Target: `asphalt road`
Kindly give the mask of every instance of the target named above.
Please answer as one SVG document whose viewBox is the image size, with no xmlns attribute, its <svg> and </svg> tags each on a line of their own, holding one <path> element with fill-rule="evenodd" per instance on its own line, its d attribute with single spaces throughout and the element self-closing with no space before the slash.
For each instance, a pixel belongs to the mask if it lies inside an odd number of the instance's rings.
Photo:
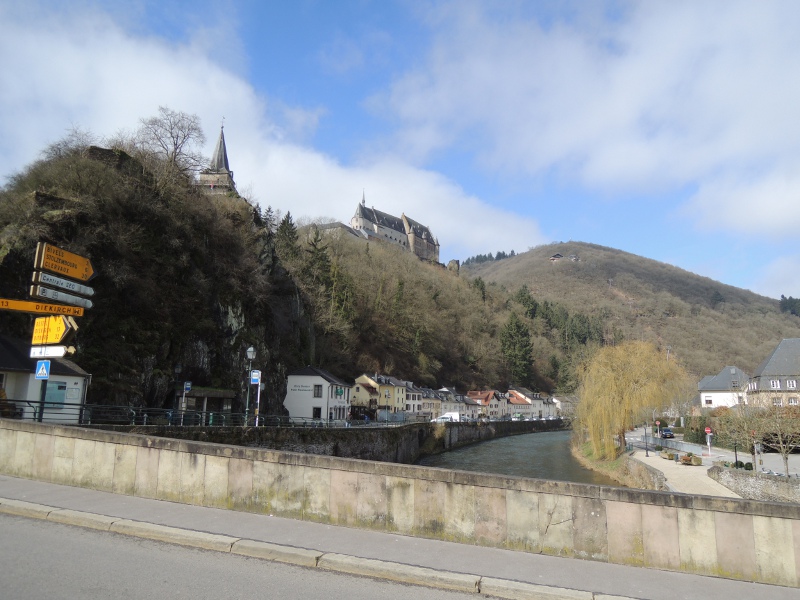
<svg viewBox="0 0 800 600">
<path fill-rule="evenodd" d="M 328 600 L 391 600 L 412 598 L 438 600 L 475 599 L 476 595 L 452 592 L 336 573 L 210 551 L 201 550 L 44 521 L 0 514 L 0 597 L 10 600 L 109 600 L 136 600 L 168 598 L 172 600 L 234 600 L 279 598 L 284 600 L 324 598 Z"/>
</svg>

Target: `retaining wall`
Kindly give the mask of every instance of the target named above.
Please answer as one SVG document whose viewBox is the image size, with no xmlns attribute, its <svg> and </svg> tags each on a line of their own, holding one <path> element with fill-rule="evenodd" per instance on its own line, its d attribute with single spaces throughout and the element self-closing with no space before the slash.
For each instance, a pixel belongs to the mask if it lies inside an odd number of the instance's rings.
<svg viewBox="0 0 800 600">
<path fill-rule="evenodd" d="M 502 476 L 160 438 L 0 419 L 0 471 L 9 475 L 138 496 L 301 519 L 502 548 L 711 575 L 800 587 L 800 506 L 795 505 L 687 495 Z"/>
<path fill-rule="evenodd" d="M 781 502 L 800 503 L 800 479 L 792 477 L 778 476 L 739 469 L 732 469 L 719 466 L 714 466 L 707 471 L 710 477 L 740 496 L 751 500 Z"/>
</svg>

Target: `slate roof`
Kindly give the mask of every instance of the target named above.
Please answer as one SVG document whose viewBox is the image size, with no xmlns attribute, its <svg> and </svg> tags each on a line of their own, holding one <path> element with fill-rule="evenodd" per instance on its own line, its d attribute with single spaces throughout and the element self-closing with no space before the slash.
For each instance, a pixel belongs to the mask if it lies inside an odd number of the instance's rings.
<svg viewBox="0 0 800 600">
<path fill-rule="evenodd" d="M 726 366 L 715 376 L 705 376 L 698 384 L 698 391 L 702 392 L 739 390 L 744 388 L 749 380 L 749 376 L 739 368 L 734 366 Z"/>
<path fill-rule="evenodd" d="M 317 376 L 321 377 L 328 382 L 343 387 L 352 387 L 352 385 L 347 383 L 331 374 L 325 370 L 310 366 L 307 366 L 289 373 L 288 376 Z"/>
<path fill-rule="evenodd" d="M 428 227 L 423 225 L 416 221 L 411 219 L 407 216 L 403 215 L 411 228 L 412 233 L 416 236 L 424 240 L 432 243 L 436 243 L 436 241 Z"/>
<path fill-rule="evenodd" d="M 223 172 L 232 173 L 229 168 L 226 146 L 224 136 L 224 127 L 222 127 L 220 131 L 220 135 L 218 140 L 207 172 Z"/>
<path fill-rule="evenodd" d="M 768 376 L 796 376 L 800 375 L 800 338 L 787 338 L 782 340 L 769 356 L 756 369 L 753 376 L 754 378 Z"/>
<path fill-rule="evenodd" d="M 394 230 L 405 235 L 405 228 L 401 219 L 378 210 L 366 207 L 363 203 L 358 203 L 355 217 L 367 219 L 366 220 Z"/>
<path fill-rule="evenodd" d="M 37 360 L 30 358 L 30 344 L 22 340 L 0 334 L 0 371 L 10 371 L 31 373 L 35 371 Z M 50 358 L 51 364 L 50 375 L 61 375 L 83 377 L 88 377 L 89 373 L 70 360 L 59 358 Z"/>
</svg>

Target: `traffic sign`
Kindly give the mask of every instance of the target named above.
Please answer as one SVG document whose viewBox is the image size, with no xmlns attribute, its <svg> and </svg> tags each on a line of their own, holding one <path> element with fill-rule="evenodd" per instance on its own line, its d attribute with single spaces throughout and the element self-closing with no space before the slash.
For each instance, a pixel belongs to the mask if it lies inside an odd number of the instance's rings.
<svg viewBox="0 0 800 600">
<path fill-rule="evenodd" d="M 43 314 L 66 315 L 81 317 L 84 313 L 84 309 L 80 307 L 56 304 L 44 302 L 16 300 L 0 298 L 0 310 L 10 310 L 31 313 Z"/>
<path fill-rule="evenodd" d="M 61 345 L 43 345 L 39 346 L 32 346 L 30 350 L 29 358 L 61 358 L 69 354 L 73 354 L 76 350 L 74 347 Z"/>
<path fill-rule="evenodd" d="M 80 306 L 87 309 L 93 307 L 92 301 L 81 297 L 41 286 L 35 285 L 30 288 L 30 296 L 73 305 Z"/>
<path fill-rule="evenodd" d="M 35 320 L 34 329 L 32 340 L 32 345 L 61 344 L 77 330 L 77 325 L 73 317 L 60 315 L 56 316 L 40 317 Z"/>
<path fill-rule="evenodd" d="M 48 360 L 41 360 L 37 362 L 35 374 L 35 380 L 48 380 L 49 378 L 51 362 Z"/>
<path fill-rule="evenodd" d="M 48 271 L 81 281 L 88 281 L 94 276 L 94 270 L 90 261 L 88 258 L 72 253 L 47 243 L 39 242 L 37 245 L 34 268 Z"/>
<path fill-rule="evenodd" d="M 42 284 L 57 287 L 82 296 L 94 296 L 94 289 L 88 286 L 83 285 L 76 282 L 51 275 L 47 273 L 37 271 L 33 273 L 32 280 L 34 284 Z"/>
<path fill-rule="evenodd" d="M 261 379 L 261 371 L 259 370 L 252 370 L 251 373 L 251 377 L 250 384 L 252 385 L 259 384 Z"/>
<path fill-rule="evenodd" d="M 711 428 L 710 427 L 706 427 L 705 429 L 705 433 L 707 434 L 711 434 L 712 432 Z"/>
</svg>

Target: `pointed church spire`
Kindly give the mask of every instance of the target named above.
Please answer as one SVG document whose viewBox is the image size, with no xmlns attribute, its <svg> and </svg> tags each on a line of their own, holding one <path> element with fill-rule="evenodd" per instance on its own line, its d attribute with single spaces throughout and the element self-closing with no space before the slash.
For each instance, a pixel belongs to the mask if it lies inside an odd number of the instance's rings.
<svg viewBox="0 0 800 600">
<path fill-rule="evenodd" d="M 365 206 L 365 189 L 362 188 L 362 200 L 361 202 L 362 206 Z"/>
<path fill-rule="evenodd" d="M 230 192 L 236 193 L 235 184 L 233 178 L 234 174 L 230 169 L 228 159 L 226 145 L 224 135 L 224 119 L 220 130 L 220 134 L 209 166 L 199 173 L 199 185 L 205 189 L 207 193 L 218 194 L 226 194 Z"/>
<path fill-rule="evenodd" d="M 220 172 L 230 172 L 229 166 L 225 141 L 224 134 L 224 126 L 222 124 L 219 138 L 216 145 L 209 169 L 210 170 Z"/>
</svg>

